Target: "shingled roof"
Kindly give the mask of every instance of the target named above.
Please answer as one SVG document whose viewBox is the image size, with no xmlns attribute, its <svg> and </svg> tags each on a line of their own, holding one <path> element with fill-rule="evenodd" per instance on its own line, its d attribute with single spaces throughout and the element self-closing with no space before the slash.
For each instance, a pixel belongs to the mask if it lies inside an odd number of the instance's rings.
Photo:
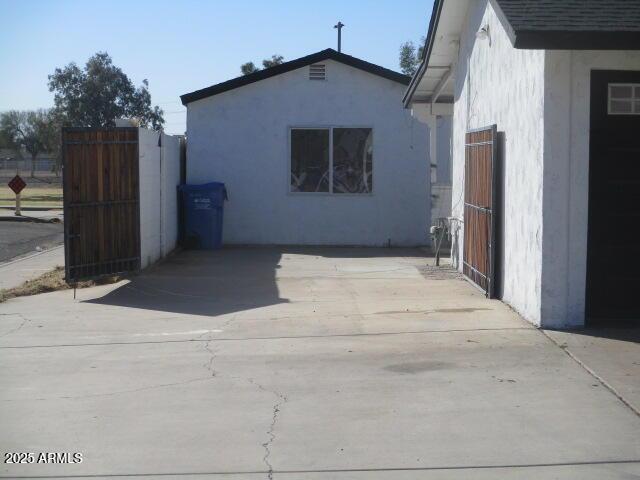
<svg viewBox="0 0 640 480">
<path fill-rule="evenodd" d="M 489 0 L 513 46 L 520 49 L 563 50 L 640 50 L 640 0 Z M 451 73 L 458 54 L 452 38 L 460 37 L 465 26 L 468 8 L 474 0 L 435 0 L 421 62 L 402 100 L 406 108 L 416 99 L 431 102 L 451 102 Z"/>
<path fill-rule="evenodd" d="M 491 0 L 494 7 L 515 48 L 538 49 L 640 49 L 640 0 Z"/>
</svg>

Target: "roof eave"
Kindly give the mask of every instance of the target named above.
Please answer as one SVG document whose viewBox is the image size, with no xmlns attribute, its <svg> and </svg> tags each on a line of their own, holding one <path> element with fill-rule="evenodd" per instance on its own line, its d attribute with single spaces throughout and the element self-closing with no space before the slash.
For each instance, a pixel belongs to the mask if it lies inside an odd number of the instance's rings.
<svg viewBox="0 0 640 480">
<path fill-rule="evenodd" d="M 640 50 L 640 32 L 634 31 L 571 31 L 567 30 L 559 31 L 527 31 L 521 30 L 516 32 L 513 46 L 518 49 L 573 50 Z"/>
<path fill-rule="evenodd" d="M 406 109 L 412 101 L 417 87 L 425 73 L 427 63 L 424 59 L 420 64 L 416 72 L 413 76 L 406 91 L 403 97 L 403 104 Z"/>
<path fill-rule="evenodd" d="M 410 77 L 402 74 L 331 49 L 326 49 L 319 52 L 243 76 L 238 77 L 209 87 L 185 94 L 180 97 L 183 105 L 228 91 L 304 67 L 325 60 L 332 60 L 405 85 L 410 84 Z"/>
<path fill-rule="evenodd" d="M 423 57 L 419 67 L 415 74 L 412 77 L 408 87 L 403 97 L 403 105 L 407 109 L 412 100 L 418 85 L 422 79 L 426 70 L 428 64 L 435 39 L 435 34 L 444 2 L 444 0 L 435 0 L 434 3 L 429 25 L 425 47 L 423 50 Z"/>
</svg>

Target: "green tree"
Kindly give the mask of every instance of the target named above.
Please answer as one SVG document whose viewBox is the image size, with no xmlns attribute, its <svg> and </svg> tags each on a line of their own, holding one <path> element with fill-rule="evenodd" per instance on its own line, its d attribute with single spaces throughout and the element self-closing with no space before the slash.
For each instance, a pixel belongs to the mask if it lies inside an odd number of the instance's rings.
<svg viewBox="0 0 640 480">
<path fill-rule="evenodd" d="M 420 46 L 417 50 L 413 41 L 407 41 L 400 46 L 399 61 L 400 70 L 407 75 L 414 75 L 421 62 L 422 58 L 425 40 L 423 36 L 420 42 Z"/>
<path fill-rule="evenodd" d="M 47 120 L 48 120 L 42 133 L 44 142 L 46 146 L 46 150 L 54 159 L 54 163 L 52 166 L 52 170 L 58 177 L 60 172 L 62 163 L 61 128 L 63 124 L 63 120 L 53 108 L 47 112 Z"/>
<path fill-rule="evenodd" d="M 3 128 L 2 121 L 4 117 L 8 112 L 0 114 L 0 148 L 4 149 L 13 150 L 17 154 L 19 154 L 20 146 L 16 144 L 12 135 L 10 135 L 9 131 Z"/>
<path fill-rule="evenodd" d="M 284 63 L 284 56 L 275 54 L 271 56 L 271 58 L 264 59 L 262 62 L 263 68 L 270 68 L 277 65 Z M 247 75 L 262 70 L 251 61 L 245 63 L 240 66 L 240 69 L 243 75 Z"/>
<path fill-rule="evenodd" d="M 243 75 L 247 75 L 253 73 L 254 73 L 260 70 L 261 69 L 257 68 L 253 62 L 246 62 L 240 66 L 241 71 Z"/>
<path fill-rule="evenodd" d="M 110 56 L 105 52 L 100 52 L 89 58 L 83 70 L 73 62 L 62 68 L 56 68 L 53 74 L 49 75 L 48 89 L 54 93 L 54 112 L 64 125 L 96 127 L 114 126 L 117 118 L 136 118 L 141 126 L 161 130 L 164 123 L 163 112 L 158 106 L 152 107 L 148 81 L 144 79 L 140 87 L 135 87 L 131 80 L 121 69 L 114 65 Z"/>
<path fill-rule="evenodd" d="M 51 121 L 51 113 L 43 109 L 34 111 L 11 111 L 3 113 L 0 117 L 0 130 L 4 139 L 20 156 L 23 149 L 31 155 L 31 177 L 35 177 L 36 158 L 41 153 L 50 151 L 54 147 L 53 144 L 58 142 L 52 132 L 55 128 Z"/>
<path fill-rule="evenodd" d="M 264 68 L 270 68 L 277 65 L 284 63 L 284 57 L 276 54 L 277 55 L 271 55 L 273 56 L 269 59 L 264 59 L 262 62 Z"/>
</svg>

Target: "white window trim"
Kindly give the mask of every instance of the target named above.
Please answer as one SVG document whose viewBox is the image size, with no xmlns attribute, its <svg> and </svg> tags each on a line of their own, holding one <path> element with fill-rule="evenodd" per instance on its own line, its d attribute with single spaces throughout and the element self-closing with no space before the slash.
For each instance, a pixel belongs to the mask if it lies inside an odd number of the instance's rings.
<svg viewBox="0 0 640 480">
<path fill-rule="evenodd" d="M 607 115 L 616 115 L 627 116 L 640 115 L 640 110 L 635 111 L 635 106 L 636 102 L 640 102 L 640 96 L 635 96 L 636 89 L 640 90 L 640 83 L 609 83 L 607 87 Z M 631 112 L 612 112 L 611 105 L 612 100 L 615 101 L 628 101 L 631 105 Z M 611 91 L 612 87 L 631 87 L 631 97 L 612 97 Z"/>
<path fill-rule="evenodd" d="M 295 196 L 321 196 L 344 197 L 370 197 L 375 195 L 375 190 L 365 193 L 333 193 L 333 129 L 348 128 L 371 129 L 373 151 L 372 162 L 372 169 L 375 170 L 375 157 L 377 148 L 375 142 L 375 134 L 373 126 L 369 125 L 295 125 L 287 127 L 288 132 L 287 155 L 287 194 Z M 329 168 L 331 173 L 329 177 L 329 192 L 300 192 L 292 191 L 291 186 L 291 150 L 292 130 L 305 130 L 303 129 L 320 130 L 329 130 Z"/>
</svg>

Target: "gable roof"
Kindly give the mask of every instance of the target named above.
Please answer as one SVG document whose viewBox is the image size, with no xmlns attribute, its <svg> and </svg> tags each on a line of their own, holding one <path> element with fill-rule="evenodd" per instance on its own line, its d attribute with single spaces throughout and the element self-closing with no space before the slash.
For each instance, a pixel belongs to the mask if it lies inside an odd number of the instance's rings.
<svg viewBox="0 0 640 480">
<path fill-rule="evenodd" d="M 282 74 L 306 66 L 326 60 L 332 60 L 405 85 L 409 84 L 411 77 L 402 74 L 331 49 L 326 49 L 319 52 L 252 73 L 229 80 L 206 88 L 185 94 L 180 97 L 183 105 L 224 92 Z"/>
<path fill-rule="evenodd" d="M 610 49 L 631 50 L 640 49 L 640 0 L 490 0 L 514 47 L 525 49 Z"/>
<path fill-rule="evenodd" d="M 617 50 L 640 50 L 640 0 L 489 0 L 513 46 L 518 49 Z M 405 107 L 417 99 L 428 102 L 434 100 L 451 102 L 451 86 L 449 81 L 457 53 L 451 41 L 443 41 L 461 35 L 471 0 L 435 0 L 421 63 L 411 81 L 403 99 Z"/>
</svg>

